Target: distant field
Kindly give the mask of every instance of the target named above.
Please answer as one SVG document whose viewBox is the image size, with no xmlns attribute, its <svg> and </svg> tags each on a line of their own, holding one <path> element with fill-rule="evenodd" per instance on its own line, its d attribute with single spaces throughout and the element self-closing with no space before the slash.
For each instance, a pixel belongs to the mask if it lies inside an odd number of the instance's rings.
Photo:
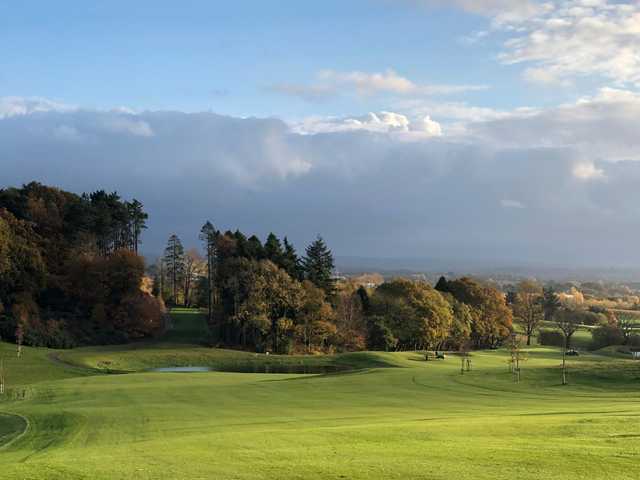
<svg viewBox="0 0 640 480">
<path fill-rule="evenodd" d="M 572 347 L 581 350 L 588 350 L 591 348 L 592 340 L 591 330 L 593 326 L 582 325 L 573 335 L 571 341 Z M 540 327 L 541 329 L 559 330 L 555 323 L 546 321 L 542 321 Z M 516 330 L 522 334 L 524 331 L 521 325 L 515 322 L 514 326 Z M 537 344 L 537 332 L 532 337 L 532 345 Z"/>
<path fill-rule="evenodd" d="M 536 346 L 529 349 L 522 367 L 522 382 L 516 385 L 508 373 L 507 351 L 475 352 L 472 357 L 472 371 L 461 375 L 459 357 L 427 362 L 417 353 L 364 353 L 333 357 L 295 357 L 276 361 L 344 365 L 353 370 L 323 375 L 228 373 L 137 373 L 105 375 L 104 362 L 119 370 L 135 371 L 176 362 L 221 366 L 251 360 L 255 365 L 275 360 L 270 356 L 176 344 L 176 340 L 193 341 L 193 335 L 175 332 L 156 342 L 127 347 L 82 349 L 61 352 L 57 362 L 51 361 L 48 350 L 27 348 L 22 359 L 16 359 L 14 346 L 0 343 L 0 352 L 8 362 L 8 381 L 13 392 L 22 393 L 0 403 L 0 439 L 14 437 L 24 430 L 18 413 L 30 421 L 26 433 L 0 451 L 0 479 L 370 479 L 635 479 L 640 452 L 640 362 L 586 353 L 570 361 L 570 386 L 560 386 L 560 356 L 557 349 Z M 196 331 L 203 326 L 196 314 L 183 312 L 176 317 L 176 329 Z"/>
</svg>

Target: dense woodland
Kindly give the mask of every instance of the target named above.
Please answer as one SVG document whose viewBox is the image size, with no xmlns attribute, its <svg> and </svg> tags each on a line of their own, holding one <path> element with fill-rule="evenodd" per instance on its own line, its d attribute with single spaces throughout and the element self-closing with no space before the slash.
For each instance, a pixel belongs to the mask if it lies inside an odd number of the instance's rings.
<svg viewBox="0 0 640 480">
<path fill-rule="evenodd" d="M 32 345 L 67 347 L 80 344 L 124 342 L 153 334 L 163 328 L 163 306 L 161 301 L 141 289 L 145 270 L 144 260 L 137 253 L 147 217 L 140 202 L 122 200 L 117 194 L 99 191 L 81 196 L 36 183 L 31 183 L 22 187 L 0 190 L 0 334 L 3 339 Z"/>
<path fill-rule="evenodd" d="M 604 292 L 600 284 L 584 284 L 584 294 L 573 286 L 565 286 L 563 293 L 530 280 L 504 288 L 470 278 L 440 279 L 434 287 L 425 281 L 403 279 L 335 278 L 333 254 L 320 236 L 299 254 L 286 236 L 281 241 L 273 232 L 262 242 L 258 237 L 230 231 L 222 232 L 206 221 L 200 232 L 201 247 L 186 251 L 177 235 L 170 236 L 163 256 L 148 268 L 137 252 L 148 217 L 139 201 L 125 201 L 116 194 L 102 191 L 79 195 L 34 183 L 18 188 L 0 189 L 0 334 L 4 340 L 62 348 L 83 344 L 119 343 L 156 335 L 165 329 L 164 304 L 201 308 L 206 312 L 211 332 L 207 344 L 278 353 L 304 353 L 363 350 L 452 349 L 496 348 L 519 331 L 529 344 L 534 336 L 542 343 L 570 346 L 573 335 L 583 325 L 591 326 L 595 346 L 640 344 L 635 328 L 640 315 L 620 308 L 618 290 Z M 639 298 L 628 309 L 640 304 Z"/>
</svg>

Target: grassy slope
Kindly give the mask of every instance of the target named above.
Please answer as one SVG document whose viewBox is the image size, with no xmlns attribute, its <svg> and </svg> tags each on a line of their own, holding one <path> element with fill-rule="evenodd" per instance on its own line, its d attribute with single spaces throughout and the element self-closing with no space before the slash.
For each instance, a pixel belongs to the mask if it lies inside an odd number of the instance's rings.
<svg viewBox="0 0 640 480">
<path fill-rule="evenodd" d="M 242 370 L 262 372 L 266 364 L 273 370 L 302 367 L 315 368 L 332 367 L 357 368 L 377 366 L 388 366 L 389 359 L 385 360 L 375 355 L 359 353 L 333 356 L 275 355 L 266 355 L 235 350 L 206 348 L 198 344 L 207 337 L 207 327 L 204 317 L 195 310 L 178 309 L 172 312 L 174 319 L 174 328 L 156 341 L 130 345 L 82 348 L 57 353 L 57 358 L 66 363 L 107 373 L 116 372 L 140 372 L 160 367 L 177 366 L 207 366 L 219 371 L 235 371 Z"/>
<path fill-rule="evenodd" d="M 30 351 L 46 375 L 32 372 L 34 394 L 26 400 L 0 403 L 0 410 L 23 414 L 32 422 L 28 433 L 0 453 L 1 478 L 19 479 L 208 478 L 256 479 L 261 478 L 378 478 L 563 479 L 636 478 L 635 469 L 640 452 L 640 387 L 640 363 L 587 354 L 571 361 L 571 387 L 559 386 L 558 351 L 537 347 L 531 349 L 523 366 L 523 382 L 515 385 L 508 374 L 505 351 L 480 352 L 473 355 L 473 371 L 461 376 L 457 357 L 427 363 L 414 353 L 350 355 L 348 360 L 363 366 L 373 359 L 378 364 L 394 364 L 397 368 L 380 368 L 323 376 L 206 373 L 186 374 L 144 373 L 69 377 L 80 373 L 46 361 L 46 351 Z M 146 352 L 157 356 L 166 346 L 157 343 Z M 95 352 L 86 349 L 83 354 L 111 357 L 104 348 Z M 113 356 L 120 358 L 125 352 L 118 348 Z M 235 355 L 225 351 L 214 355 Z"/>
</svg>

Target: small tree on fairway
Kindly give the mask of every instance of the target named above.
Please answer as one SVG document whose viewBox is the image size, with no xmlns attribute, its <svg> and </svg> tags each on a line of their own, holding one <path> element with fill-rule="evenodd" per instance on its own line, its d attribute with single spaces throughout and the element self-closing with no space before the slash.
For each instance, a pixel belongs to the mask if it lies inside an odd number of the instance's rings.
<svg viewBox="0 0 640 480">
<path fill-rule="evenodd" d="M 614 314 L 615 322 L 616 325 L 623 337 L 623 343 L 627 344 L 629 341 L 636 325 L 636 317 L 623 312 Z"/>
<path fill-rule="evenodd" d="M 333 277 L 334 261 L 332 253 L 328 248 L 322 238 L 319 235 L 316 240 L 307 247 L 305 256 L 302 260 L 302 265 L 306 279 L 325 291 L 327 298 L 332 298 L 335 290 L 335 285 Z"/>
<path fill-rule="evenodd" d="M 566 353 L 570 346 L 571 338 L 574 333 L 578 330 L 580 322 L 580 317 L 575 311 L 564 308 L 557 311 L 554 316 L 554 321 L 563 334 L 564 343 L 562 351 L 562 384 L 567 385 L 566 366 Z"/>
<path fill-rule="evenodd" d="M 510 364 L 510 370 L 513 375 L 514 382 L 519 384 L 520 378 L 520 362 L 524 360 L 524 357 L 520 347 L 520 340 L 516 332 L 512 332 L 510 339 L 510 351 L 511 355 Z"/>
</svg>

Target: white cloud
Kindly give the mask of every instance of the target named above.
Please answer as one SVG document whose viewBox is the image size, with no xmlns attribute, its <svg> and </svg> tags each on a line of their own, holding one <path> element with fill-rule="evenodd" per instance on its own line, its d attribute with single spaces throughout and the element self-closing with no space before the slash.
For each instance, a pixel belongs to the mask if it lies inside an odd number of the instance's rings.
<svg viewBox="0 0 640 480">
<path fill-rule="evenodd" d="M 640 86 L 640 2 L 622 3 L 605 0 L 568 0 L 550 2 L 547 8 L 525 18 L 500 21 L 496 27 L 512 32 L 514 36 L 505 43 L 505 50 L 499 58 L 506 64 L 521 64 L 530 65 L 523 74 L 527 80 L 544 84 L 570 85 L 576 78 L 594 76 L 622 85 Z"/>
<path fill-rule="evenodd" d="M 418 84 L 390 69 L 384 72 L 363 72 L 359 71 L 341 72 L 330 70 L 321 71 L 317 77 L 317 83 L 309 85 L 303 85 L 286 83 L 269 86 L 268 90 L 279 93 L 302 98 L 308 100 L 316 101 L 340 94 L 354 94 L 364 96 L 383 94 L 422 96 L 447 95 L 471 91 L 483 90 L 489 88 L 482 85 Z"/>
<path fill-rule="evenodd" d="M 414 131 L 423 132 L 430 136 L 440 136 L 443 134 L 441 125 L 437 122 L 433 120 L 428 116 L 423 117 L 421 121 L 414 122 L 412 125 Z"/>
<path fill-rule="evenodd" d="M 381 92 L 385 92 L 403 95 L 445 95 L 477 90 L 483 90 L 488 87 L 480 85 L 426 85 L 417 84 L 405 77 L 398 75 L 394 70 L 390 70 L 380 73 L 370 73 L 357 71 L 345 72 L 339 72 L 331 70 L 325 70 L 319 74 L 320 80 L 336 85 L 349 88 L 353 88 L 360 94 L 365 95 L 369 95 Z"/>
<path fill-rule="evenodd" d="M 535 16 L 551 8 L 550 2 L 543 3 L 535 0 L 404 0 L 411 3 L 429 6 L 453 6 L 464 10 L 473 13 L 493 18 L 497 24 L 512 22 L 519 22 Z"/>
<path fill-rule="evenodd" d="M 59 102 L 37 97 L 28 97 L 30 98 L 11 96 L 0 97 L 0 119 L 6 118 L 18 115 L 26 115 L 39 112 L 60 111 L 73 111 L 75 107 Z"/>
<path fill-rule="evenodd" d="M 581 162 L 576 164 L 573 168 L 572 172 L 575 177 L 581 180 L 589 180 L 600 179 L 604 177 L 604 170 L 598 168 L 591 162 Z"/>
<path fill-rule="evenodd" d="M 371 112 L 363 117 L 331 118 L 311 117 L 293 126 L 294 131 L 304 134 L 310 134 L 338 132 L 360 131 L 359 130 L 382 133 L 415 133 L 427 137 L 436 137 L 442 135 L 442 129 L 439 123 L 431 119 L 428 115 L 412 121 L 406 116 L 398 113 L 384 111 L 377 113 Z"/>
</svg>

